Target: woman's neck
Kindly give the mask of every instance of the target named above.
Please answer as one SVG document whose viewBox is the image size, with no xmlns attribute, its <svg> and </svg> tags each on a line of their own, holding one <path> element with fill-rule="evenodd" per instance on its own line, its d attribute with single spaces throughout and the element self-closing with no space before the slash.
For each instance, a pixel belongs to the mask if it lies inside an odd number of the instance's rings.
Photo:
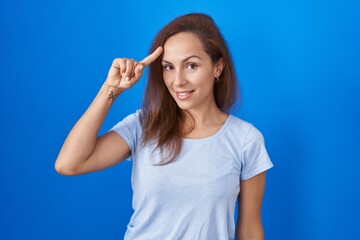
<svg viewBox="0 0 360 240">
<path fill-rule="evenodd" d="M 228 115 L 216 107 L 201 111 L 197 111 L 191 110 L 185 112 L 185 119 L 184 126 L 185 138 L 204 138 L 212 135 L 216 133 L 223 125 L 228 117 Z"/>
</svg>

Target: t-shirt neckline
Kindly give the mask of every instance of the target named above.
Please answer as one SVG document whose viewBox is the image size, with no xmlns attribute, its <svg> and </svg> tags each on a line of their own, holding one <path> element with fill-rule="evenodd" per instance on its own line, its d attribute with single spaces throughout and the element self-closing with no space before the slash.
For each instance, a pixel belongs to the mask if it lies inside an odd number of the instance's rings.
<svg viewBox="0 0 360 240">
<path fill-rule="evenodd" d="M 221 127 L 217 132 L 207 137 L 203 138 L 183 138 L 183 141 L 186 142 L 199 142 L 206 141 L 217 138 L 220 134 L 221 136 L 222 132 L 224 132 L 228 125 L 232 116 L 233 115 L 229 114 L 223 125 Z"/>
</svg>

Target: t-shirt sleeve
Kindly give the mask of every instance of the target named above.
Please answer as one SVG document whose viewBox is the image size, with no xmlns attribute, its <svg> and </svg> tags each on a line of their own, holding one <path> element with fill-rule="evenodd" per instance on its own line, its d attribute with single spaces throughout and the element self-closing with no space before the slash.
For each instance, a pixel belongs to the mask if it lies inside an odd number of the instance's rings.
<svg viewBox="0 0 360 240">
<path fill-rule="evenodd" d="M 243 155 L 242 162 L 242 167 L 240 176 L 240 180 L 246 180 L 257 175 L 258 174 L 267 170 L 274 166 L 273 165 L 266 150 L 263 136 L 260 131 L 253 126 L 251 126 L 245 141 L 242 154 Z"/>
<path fill-rule="evenodd" d="M 121 136 L 128 145 L 131 151 L 132 155 L 133 155 L 136 150 L 136 148 L 140 134 L 141 130 L 140 116 L 141 112 L 140 110 L 139 110 L 134 113 L 129 115 L 119 122 L 113 127 L 109 130 L 115 132 Z"/>
</svg>

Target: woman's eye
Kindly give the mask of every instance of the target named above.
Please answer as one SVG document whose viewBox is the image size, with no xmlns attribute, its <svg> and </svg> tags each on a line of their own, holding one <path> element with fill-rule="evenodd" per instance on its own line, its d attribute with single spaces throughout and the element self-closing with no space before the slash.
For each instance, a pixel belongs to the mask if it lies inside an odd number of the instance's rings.
<svg viewBox="0 0 360 240">
<path fill-rule="evenodd" d="M 165 70 L 171 70 L 174 68 L 172 66 L 168 65 L 164 65 L 163 68 Z"/>
<path fill-rule="evenodd" d="M 188 69 L 192 70 L 197 68 L 198 67 L 197 64 L 191 63 L 187 65 L 187 69 Z"/>
</svg>

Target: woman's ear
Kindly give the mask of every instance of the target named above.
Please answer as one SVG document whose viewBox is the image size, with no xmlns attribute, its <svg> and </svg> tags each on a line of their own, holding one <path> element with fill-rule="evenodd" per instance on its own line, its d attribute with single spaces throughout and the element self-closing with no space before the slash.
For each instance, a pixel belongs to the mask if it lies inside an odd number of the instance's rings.
<svg viewBox="0 0 360 240">
<path fill-rule="evenodd" d="M 215 77 L 219 77 L 221 74 L 225 66 L 225 62 L 223 58 L 220 58 L 218 62 L 215 64 L 214 71 L 214 75 Z"/>
</svg>

